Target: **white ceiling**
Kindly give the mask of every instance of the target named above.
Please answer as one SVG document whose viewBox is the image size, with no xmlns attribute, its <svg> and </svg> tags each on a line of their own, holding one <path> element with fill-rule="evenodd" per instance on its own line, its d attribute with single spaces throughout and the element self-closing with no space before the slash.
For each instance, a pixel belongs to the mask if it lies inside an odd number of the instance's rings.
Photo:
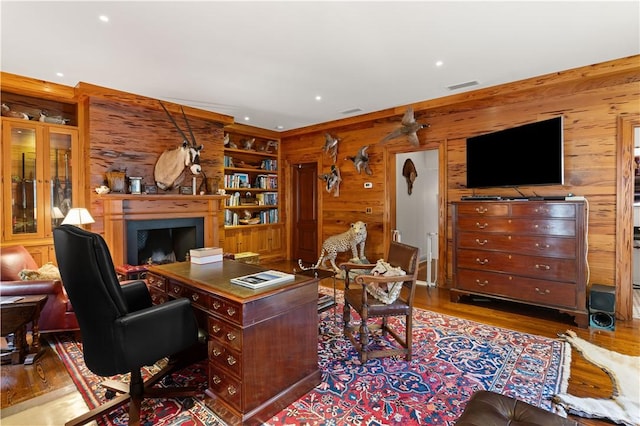
<svg viewBox="0 0 640 426">
<path fill-rule="evenodd" d="M 234 116 L 237 121 L 264 128 L 286 130 L 440 97 L 632 55 L 640 54 L 640 1 L 586 1 L 552 2 L 370 1 L 342 2 L 270 1 L 248 2 L 86 1 L 40 2 L 2 0 L 0 4 L 1 24 L 1 70 L 74 87 L 80 81 Z M 447 87 L 476 80 L 479 85 L 453 91 Z M 108 15 L 109 23 L 100 22 L 98 15 Z M 445 63 L 439 68 L 435 64 L 439 59 Z"/>
</svg>

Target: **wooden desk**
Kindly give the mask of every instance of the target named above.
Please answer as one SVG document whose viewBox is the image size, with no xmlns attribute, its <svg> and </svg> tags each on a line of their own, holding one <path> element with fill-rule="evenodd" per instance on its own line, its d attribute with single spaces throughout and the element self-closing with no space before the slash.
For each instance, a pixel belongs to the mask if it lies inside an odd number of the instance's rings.
<svg viewBox="0 0 640 426">
<path fill-rule="evenodd" d="M 13 350 L 5 355 L 10 358 L 11 364 L 18 364 L 24 362 L 24 364 L 32 364 L 39 354 L 41 349 L 40 345 L 38 320 L 42 309 L 47 299 L 47 295 L 24 295 L 18 300 L 13 302 L 0 304 L 1 320 L 1 333 L 4 337 L 14 332 Z M 32 345 L 30 349 L 26 339 L 27 325 L 30 321 L 32 324 Z"/>
<path fill-rule="evenodd" d="M 320 383 L 321 375 L 318 365 L 318 316 L 317 312 L 318 290 L 318 278 L 298 275 L 294 281 L 257 290 L 231 284 L 229 279 L 265 270 L 259 266 L 230 260 L 197 266 L 187 262 L 149 266 L 147 280 L 156 301 L 171 298 L 186 297 L 191 300 L 201 327 L 208 330 L 208 374 L 207 405 L 230 425 L 243 424 L 261 424 L 311 390 Z"/>
</svg>

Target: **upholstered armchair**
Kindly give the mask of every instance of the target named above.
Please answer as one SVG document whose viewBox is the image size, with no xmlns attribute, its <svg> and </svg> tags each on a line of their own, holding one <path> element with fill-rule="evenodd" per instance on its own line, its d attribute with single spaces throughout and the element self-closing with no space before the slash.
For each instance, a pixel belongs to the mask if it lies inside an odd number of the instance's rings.
<svg viewBox="0 0 640 426">
<path fill-rule="evenodd" d="M 377 264 L 343 263 L 339 267 L 344 271 L 345 279 L 343 321 L 344 319 L 344 332 L 358 352 L 360 361 L 363 363 L 372 358 L 396 356 L 404 356 L 408 362 L 412 359 L 412 321 L 413 305 L 418 268 L 419 249 L 402 243 L 391 241 L 385 261 Z M 375 347 L 375 341 L 371 341 L 375 334 L 389 335 L 395 340 L 396 346 Z M 396 316 L 404 319 L 404 330 L 394 329 L 387 318 Z M 384 269 L 375 275 L 371 272 L 376 270 L 380 265 L 387 265 L 383 268 L 401 270 L 405 275 L 384 274 Z M 358 313 L 361 319 L 360 324 L 351 325 L 351 310 Z M 380 292 L 381 286 L 392 290 Z M 398 289 L 394 289 L 394 283 L 398 283 Z"/>
<path fill-rule="evenodd" d="M 36 270 L 40 268 L 24 246 L 8 246 L 0 249 L 0 295 L 5 296 L 20 296 L 40 294 L 47 294 L 47 300 L 40 316 L 39 323 L 40 332 L 50 332 L 66 330 L 77 330 L 79 326 L 72 306 L 60 280 L 50 279 L 43 279 L 23 281 L 20 277 L 20 272 L 24 270 Z"/>
<path fill-rule="evenodd" d="M 121 284 L 118 280 L 110 253 L 104 239 L 99 235 L 71 225 L 62 225 L 54 230 L 54 241 L 59 268 L 65 288 L 74 306 L 80 327 L 85 363 L 92 372 L 103 377 L 130 373 L 130 382 L 128 387 L 117 382 L 107 381 L 101 384 L 109 390 L 121 393 L 110 401 L 71 421 L 66 425 L 77 425 L 84 424 L 123 405 L 129 405 L 129 425 L 139 425 L 141 421 L 141 403 L 143 398 L 194 397 L 198 391 L 197 387 L 153 386 L 180 365 L 180 354 L 196 348 L 198 341 L 198 324 L 189 299 L 182 297 L 154 306 L 145 281 L 133 281 Z M 166 357 L 170 358 L 167 365 L 144 382 L 142 378 L 141 368 L 155 363 Z"/>
</svg>

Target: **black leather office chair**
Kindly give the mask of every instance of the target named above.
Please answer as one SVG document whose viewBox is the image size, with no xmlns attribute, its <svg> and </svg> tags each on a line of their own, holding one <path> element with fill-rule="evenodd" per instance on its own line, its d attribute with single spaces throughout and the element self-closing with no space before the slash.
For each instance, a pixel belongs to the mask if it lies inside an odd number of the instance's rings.
<svg viewBox="0 0 640 426">
<path fill-rule="evenodd" d="M 178 366 L 171 358 L 166 367 L 145 382 L 141 379 L 141 367 L 154 364 L 159 360 L 176 354 L 193 346 L 198 340 L 198 326 L 189 300 L 185 298 L 178 299 L 154 306 L 144 281 L 136 281 L 120 285 L 107 245 L 101 236 L 71 225 L 62 225 L 54 230 L 54 241 L 57 260 L 63 283 L 74 309 L 81 330 L 84 359 L 88 368 L 97 375 L 104 376 L 131 373 L 130 387 L 117 382 L 107 383 L 106 387 L 112 391 L 124 392 L 101 406 L 65 424 L 72 425 L 84 424 L 129 402 L 129 425 L 140 425 L 140 406 L 143 398 L 193 397 L 197 392 L 197 388 L 151 387 Z"/>
</svg>

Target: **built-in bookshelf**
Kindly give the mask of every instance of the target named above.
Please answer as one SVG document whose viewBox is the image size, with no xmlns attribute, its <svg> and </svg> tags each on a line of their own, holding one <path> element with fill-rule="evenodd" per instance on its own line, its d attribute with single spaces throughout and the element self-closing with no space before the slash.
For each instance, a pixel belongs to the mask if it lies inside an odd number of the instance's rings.
<svg viewBox="0 0 640 426">
<path fill-rule="evenodd" d="M 248 251 L 259 253 L 263 259 L 281 256 L 282 244 L 281 238 L 282 233 L 279 185 L 280 174 L 278 149 L 279 141 L 276 133 L 272 134 L 259 129 L 254 129 L 247 126 L 233 125 L 231 129 L 225 132 L 224 169 L 223 186 L 228 197 L 225 201 L 224 212 L 225 239 L 224 243 L 225 251 L 235 253 Z"/>
</svg>

